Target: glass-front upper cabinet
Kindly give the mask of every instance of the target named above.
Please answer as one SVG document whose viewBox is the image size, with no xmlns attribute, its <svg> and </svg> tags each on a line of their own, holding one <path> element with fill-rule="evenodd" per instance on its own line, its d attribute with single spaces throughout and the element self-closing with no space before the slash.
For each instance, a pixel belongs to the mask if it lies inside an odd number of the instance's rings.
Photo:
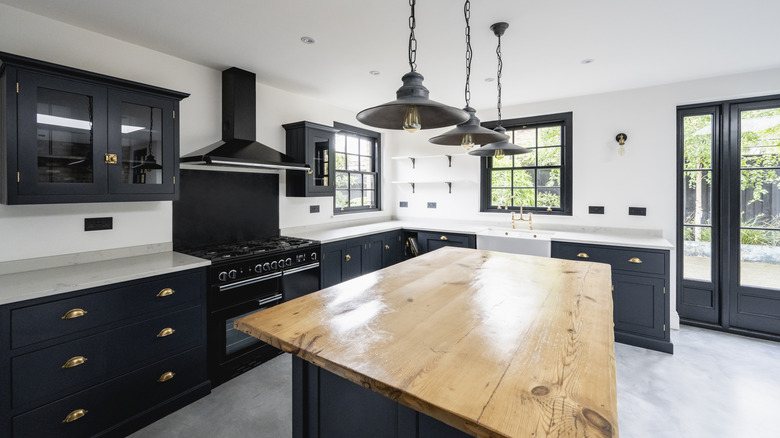
<svg viewBox="0 0 780 438">
<path fill-rule="evenodd" d="M 4 67 L 0 75 L 2 86 L 0 138 L 4 143 L 0 149 L 1 174 L 0 202 L 7 204 L 21 204 L 174 200 L 177 195 L 175 181 L 178 170 L 178 125 L 175 117 L 179 102 L 186 94 L 56 65 L 0 52 L 0 61 Z"/>
<path fill-rule="evenodd" d="M 305 121 L 283 125 L 286 131 L 286 153 L 294 159 L 309 164 L 312 173 L 293 171 L 287 171 L 286 195 L 293 197 L 320 196 L 330 196 L 334 195 L 335 180 L 333 176 L 335 171 L 334 156 L 335 135 L 338 130 L 334 128 Z"/>
</svg>

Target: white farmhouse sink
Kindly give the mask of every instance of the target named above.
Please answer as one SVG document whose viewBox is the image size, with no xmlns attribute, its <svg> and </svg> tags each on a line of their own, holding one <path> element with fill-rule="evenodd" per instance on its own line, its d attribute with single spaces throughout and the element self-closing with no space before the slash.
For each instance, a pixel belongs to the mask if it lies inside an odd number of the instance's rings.
<svg viewBox="0 0 780 438">
<path fill-rule="evenodd" d="M 477 249 L 504 252 L 508 253 L 532 255 L 546 257 L 551 257 L 551 240 L 552 232 L 527 230 L 489 228 L 476 233 L 476 239 Z"/>
</svg>

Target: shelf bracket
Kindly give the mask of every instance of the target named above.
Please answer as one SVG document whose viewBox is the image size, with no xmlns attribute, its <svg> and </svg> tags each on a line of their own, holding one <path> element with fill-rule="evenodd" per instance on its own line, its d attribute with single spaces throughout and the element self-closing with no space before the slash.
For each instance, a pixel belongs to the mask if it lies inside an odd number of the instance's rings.
<svg viewBox="0 0 780 438">
<path fill-rule="evenodd" d="M 415 183 L 413 182 L 409 182 L 410 185 L 412 189 L 412 192 L 414 195 L 415 191 Z M 414 160 L 413 158 L 412 160 Z"/>
<path fill-rule="evenodd" d="M 452 192 L 452 182 L 445 182 L 446 185 L 447 183 L 449 190 L 450 195 Z"/>
<path fill-rule="evenodd" d="M 415 169 L 416 161 L 417 160 L 413 157 L 408 157 L 411 161 L 413 169 Z"/>
<path fill-rule="evenodd" d="M 445 154 L 445 156 L 448 160 L 448 167 L 452 168 L 452 155 L 449 155 Z"/>
</svg>

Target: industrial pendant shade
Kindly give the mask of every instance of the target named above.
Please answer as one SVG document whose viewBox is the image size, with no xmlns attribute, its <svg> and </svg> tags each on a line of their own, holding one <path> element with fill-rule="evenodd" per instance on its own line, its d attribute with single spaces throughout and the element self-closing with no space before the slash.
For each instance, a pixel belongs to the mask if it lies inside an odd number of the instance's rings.
<svg viewBox="0 0 780 438">
<path fill-rule="evenodd" d="M 473 149 L 468 152 L 470 155 L 486 157 L 494 157 L 500 159 L 507 155 L 517 155 L 531 152 L 530 150 L 507 141 L 509 137 L 505 134 L 505 130 L 501 125 L 501 83 L 502 69 L 501 46 L 501 37 L 508 27 L 508 23 L 502 22 L 493 24 L 490 28 L 498 38 L 498 43 L 496 52 L 498 60 L 497 82 L 498 98 L 497 102 L 498 118 L 497 126 L 494 131 L 504 135 L 504 139 L 493 143 L 486 144 L 478 148 Z"/>
<path fill-rule="evenodd" d="M 357 114 L 357 120 L 364 124 L 374 127 L 386 129 L 403 129 L 410 133 L 422 129 L 439 128 L 458 124 L 467 121 L 469 117 L 467 113 L 459 109 L 436 102 L 429 99 L 429 90 L 422 84 L 423 76 L 416 71 L 416 48 L 417 44 L 414 32 L 416 25 L 414 11 L 416 0 L 410 0 L 411 14 L 409 21 L 410 32 L 409 45 L 409 62 L 411 71 L 402 77 L 402 85 L 396 92 L 396 100 L 363 110 Z"/>
<path fill-rule="evenodd" d="M 480 120 L 475 116 L 476 110 L 470 106 L 470 72 L 471 68 L 472 52 L 470 40 L 470 1 L 466 0 L 464 7 L 466 42 L 466 68 L 465 95 L 466 106 L 463 110 L 469 114 L 469 119 L 443 134 L 429 139 L 430 143 L 445 145 L 461 146 L 468 151 L 476 145 L 481 145 L 493 142 L 499 142 L 507 139 L 506 135 L 480 126 Z"/>
</svg>

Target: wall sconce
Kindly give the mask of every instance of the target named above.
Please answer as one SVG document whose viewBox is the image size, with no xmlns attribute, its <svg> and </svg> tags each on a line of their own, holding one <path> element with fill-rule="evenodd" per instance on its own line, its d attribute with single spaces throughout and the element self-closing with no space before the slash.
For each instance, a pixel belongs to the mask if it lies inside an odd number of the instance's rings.
<svg viewBox="0 0 780 438">
<path fill-rule="evenodd" d="M 622 156 L 626 153 L 625 152 L 624 146 L 627 139 L 627 135 L 624 133 L 619 133 L 615 138 L 619 145 L 618 153 L 621 157 Z"/>
</svg>

